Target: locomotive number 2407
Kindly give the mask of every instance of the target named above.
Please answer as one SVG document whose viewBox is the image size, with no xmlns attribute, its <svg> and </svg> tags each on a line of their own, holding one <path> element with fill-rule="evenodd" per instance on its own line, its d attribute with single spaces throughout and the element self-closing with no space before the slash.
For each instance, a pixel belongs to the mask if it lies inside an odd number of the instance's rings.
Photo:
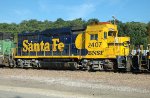
<svg viewBox="0 0 150 98">
<path fill-rule="evenodd" d="M 100 47 L 102 43 L 103 42 L 93 42 L 88 44 L 88 48 Z"/>
</svg>

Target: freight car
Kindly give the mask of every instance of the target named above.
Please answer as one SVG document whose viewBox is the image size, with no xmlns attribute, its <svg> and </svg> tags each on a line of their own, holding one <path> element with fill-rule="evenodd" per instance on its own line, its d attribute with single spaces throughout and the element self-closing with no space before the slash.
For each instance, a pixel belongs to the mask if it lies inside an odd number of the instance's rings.
<svg viewBox="0 0 150 98">
<path fill-rule="evenodd" d="M 136 49 L 136 54 L 134 55 L 132 55 L 132 69 L 133 67 L 132 71 L 139 71 L 137 72 L 142 71 L 150 71 L 150 53 L 149 55 L 150 49 L 150 45 L 148 45 L 147 50 L 146 49 L 144 54 L 143 46 L 141 44 L 140 47 L 137 51 Z"/>
<path fill-rule="evenodd" d="M 10 65 L 9 62 L 12 58 L 11 59 L 9 58 L 13 56 L 11 56 L 12 54 L 12 49 L 14 46 L 13 38 L 14 38 L 13 34 L 9 33 L 0 32 L 0 62 L 1 66 L 6 65 L 4 66 L 9 66 Z"/>
<path fill-rule="evenodd" d="M 140 64 L 147 67 L 144 68 L 148 70 L 150 69 L 149 64 L 149 55 L 145 56 L 141 56 L 137 55 L 134 56 L 130 55 L 130 37 L 119 37 L 118 34 L 117 26 L 114 24 L 107 22 L 100 22 L 102 23 L 97 23 L 89 25 L 84 29 L 61 28 L 55 29 L 50 29 L 40 32 L 29 33 L 27 32 L 18 34 L 18 40 L 17 45 L 15 49 L 12 54 L 13 54 L 12 58 L 13 58 L 10 62 L 15 67 L 31 67 L 36 68 L 47 67 L 57 69 L 88 69 L 89 71 L 100 70 L 128 71 L 133 70 L 140 70 Z M 145 61 L 143 61 L 139 59 L 141 58 Z M 139 64 L 139 60 L 142 62 L 140 63 Z"/>
</svg>

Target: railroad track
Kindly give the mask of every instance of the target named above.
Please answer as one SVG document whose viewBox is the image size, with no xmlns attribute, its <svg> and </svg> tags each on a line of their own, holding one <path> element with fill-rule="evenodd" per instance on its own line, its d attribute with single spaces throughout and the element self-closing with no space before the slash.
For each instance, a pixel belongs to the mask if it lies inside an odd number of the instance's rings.
<svg viewBox="0 0 150 98">
<path fill-rule="evenodd" d="M 100 70 L 94 71 L 89 71 L 85 69 L 81 70 L 80 69 L 76 70 L 71 70 L 67 69 L 63 70 L 65 69 L 58 69 L 44 68 L 39 68 L 41 69 L 37 68 L 25 68 L 27 67 L 23 68 L 18 67 L 14 68 L 11 68 L 3 66 L 0 66 L 0 69 L 9 69 L 14 70 L 12 69 L 17 70 L 15 69 L 22 70 L 22 69 L 29 70 L 41 70 L 46 71 L 44 70 L 49 71 L 59 71 L 57 72 L 62 71 L 75 72 L 83 72 L 94 73 L 98 73 L 99 71 L 99 73 L 103 72 L 108 73 L 113 73 L 126 74 L 138 74 L 136 75 L 141 74 L 148 74 L 149 76 L 150 72 L 150 71 L 146 70 L 140 71 L 132 71 L 134 72 L 128 71 L 118 71 L 116 72 L 115 70 L 115 72 L 112 70 L 103 71 L 105 70 L 98 71 Z"/>
</svg>

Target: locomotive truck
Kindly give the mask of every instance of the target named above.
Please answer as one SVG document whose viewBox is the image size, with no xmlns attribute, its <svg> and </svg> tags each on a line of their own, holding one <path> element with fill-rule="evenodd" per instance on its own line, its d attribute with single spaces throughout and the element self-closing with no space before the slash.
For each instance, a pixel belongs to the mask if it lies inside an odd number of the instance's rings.
<svg viewBox="0 0 150 98">
<path fill-rule="evenodd" d="M 97 23 L 89 25 L 84 29 L 73 29 L 69 27 L 68 28 L 48 29 L 41 32 L 27 33 L 28 32 L 18 34 L 18 41 L 16 47 L 12 50 L 12 54 L 7 61 L 9 61 L 10 68 L 11 67 L 28 67 L 39 68 L 48 67 L 56 69 L 88 69 L 89 71 L 100 70 L 112 70 L 117 71 L 124 70 L 122 71 L 141 70 L 150 70 L 150 64 L 149 66 L 150 58 L 149 53 L 145 56 L 138 54 L 134 55 L 134 56 L 130 54 L 130 37 L 119 37 L 118 34 L 117 25 L 107 22 L 100 22 L 102 23 Z"/>
</svg>

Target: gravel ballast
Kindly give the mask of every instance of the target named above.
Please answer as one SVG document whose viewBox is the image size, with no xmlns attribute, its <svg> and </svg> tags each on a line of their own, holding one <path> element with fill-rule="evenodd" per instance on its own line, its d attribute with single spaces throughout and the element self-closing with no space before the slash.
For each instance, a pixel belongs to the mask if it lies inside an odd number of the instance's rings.
<svg viewBox="0 0 150 98">
<path fill-rule="evenodd" d="M 2 78 L 15 80 L 30 81 L 37 81 L 41 83 L 43 83 L 47 85 L 57 85 L 55 84 L 62 85 L 68 87 L 84 88 L 91 89 L 97 89 L 108 90 L 126 92 L 145 93 L 150 93 L 150 75 L 148 74 L 141 74 L 123 73 L 104 72 L 96 72 L 78 71 L 59 70 L 45 70 L 27 69 L 6 69 L 1 68 L 0 71 L 0 76 L 1 80 Z"/>
</svg>

